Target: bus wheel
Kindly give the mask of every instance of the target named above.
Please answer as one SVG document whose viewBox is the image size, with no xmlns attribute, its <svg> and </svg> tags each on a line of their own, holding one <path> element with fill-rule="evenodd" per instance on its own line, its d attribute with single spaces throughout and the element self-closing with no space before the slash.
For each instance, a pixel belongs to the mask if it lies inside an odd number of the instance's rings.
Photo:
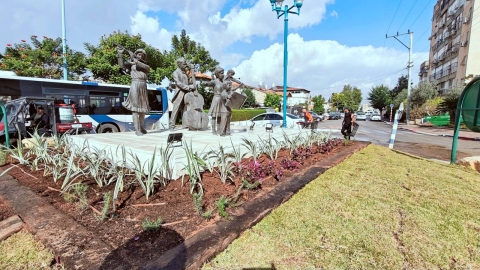
<svg viewBox="0 0 480 270">
<path fill-rule="evenodd" d="M 103 124 L 100 126 L 99 133 L 114 133 L 119 132 L 118 128 L 114 125 L 112 124 Z"/>
</svg>

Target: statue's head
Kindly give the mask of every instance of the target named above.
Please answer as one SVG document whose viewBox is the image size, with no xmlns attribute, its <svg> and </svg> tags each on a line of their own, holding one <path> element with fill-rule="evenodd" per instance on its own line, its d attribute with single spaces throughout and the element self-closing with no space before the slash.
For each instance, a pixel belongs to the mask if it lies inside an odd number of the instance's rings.
<svg viewBox="0 0 480 270">
<path fill-rule="evenodd" d="M 143 49 L 137 49 L 134 54 L 138 58 L 136 59 L 140 59 L 144 62 L 146 62 L 147 56 L 146 51 Z"/>
<path fill-rule="evenodd" d="M 223 80 L 224 76 L 224 69 L 220 67 L 216 67 L 215 71 L 214 72 L 215 77 L 220 78 L 218 79 Z"/>
<path fill-rule="evenodd" d="M 234 71 L 231 69 L 227 71 L 227 76 L 232 77 L 235 75 L 235 71 Z"/>
<path fill-rule="evenodd" d="M 177 65 L 180 69 L 185 70 L 186 66 L 186 60 L 182 57 L 178 58 L 176 61 Z"/>
</svg>

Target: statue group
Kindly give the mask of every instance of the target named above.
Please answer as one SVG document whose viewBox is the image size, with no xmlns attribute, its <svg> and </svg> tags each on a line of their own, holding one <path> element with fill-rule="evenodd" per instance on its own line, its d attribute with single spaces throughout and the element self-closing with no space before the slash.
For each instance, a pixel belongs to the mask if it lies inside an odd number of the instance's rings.
<svg viewBox="0 0 480 270">
<path fill-rule="evenodd" d="M 176 60 L 177 68 L 173 73 L 173 80 L 170 85 L 175 91 L 172 101 L 173 107 L 169 122 L 169 129 L 174 130 L 177 117 L 180 112 L 182 117 L 182 128 L 192 130 L 206 130 L 208 126 L 209 116 L 211 117 L 212 134 L 223 136 L 230 135 L 230 122 L 232 115 L 232 109 L 240 109 L 245 99 L 243 95 L 240 95 L 234 91 L 243 84 L 233 77 L 236 73 L 232 70 L 228 70 L 226 78 L 222 67 L 217 67 L 213 73 L 212 80 L 201 84 L 214 88 L 213 89 L 214 96 L 207 116 L 203 109 L 204 103 L 204 98 L 197 90 L 194 65 L 182 58 Z M 144 127 L 145 114 L 150 111 L 147 93 L 147 79 L 150 68 L 146 63 L 147 56 L 145 50 L 141 49 L 136 50 L 135 53 L 128 51 L 130 57 L 129 61 L 124 61 L 123 54 L 126 50 L 118 45 L 118 60 L 119 66 L 131 75 L 132 82 L 127 100 L 121 105 L 132 112 L 135 131 L 136 136 L 141 136 L 147 133 Z M 233 81 L 239 85 L 234 88 L 232 85 Z"/>
</svg>

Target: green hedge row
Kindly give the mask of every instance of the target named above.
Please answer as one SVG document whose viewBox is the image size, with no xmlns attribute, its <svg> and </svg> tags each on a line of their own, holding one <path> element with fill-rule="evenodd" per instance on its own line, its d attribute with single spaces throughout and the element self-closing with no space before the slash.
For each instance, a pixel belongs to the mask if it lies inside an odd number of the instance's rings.
<svg viewBox="0 0 480 270">
<path fill-rule="evenodd" d="M 239 121 L 248 120 L 254 117 L 259 114 L 264 113 L 267 111 L 264 109 L 243 109 L 235 110 L 236 109 L 232 110 L 232 116 L 231 121 Z M 208 113 L 208 110 L 205 110 L 206 113 Z"/>
</svg>

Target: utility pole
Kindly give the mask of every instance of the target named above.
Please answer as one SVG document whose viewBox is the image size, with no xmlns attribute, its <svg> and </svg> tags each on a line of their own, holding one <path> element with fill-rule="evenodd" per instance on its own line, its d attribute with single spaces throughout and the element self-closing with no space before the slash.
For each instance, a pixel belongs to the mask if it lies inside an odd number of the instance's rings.
<svg viewBox="0 0 480 270">
<path fill-rule="evenodd" d="M 411 61 L 412 51 L 413 32 L 409 32 L 411 31 L 409 29 L 408 32 L 403 34 L 399 34 L 398 31 L 396 35 L 390 36 L 386 35 L 386 38 L 390 38 L 392 37 L 396 39 L 409 50 L 409 58 L 407 68 L 408 66 L 408 77 L 407 96 L 406 117 L 406 122 L 408 126 L 409 122 L 410 116 L 410 106 L 411 94 L 410 96 L 411 90 L 411 69 L 413 66 L 413 62 Z M 403 35 L 409 35 L 410 39 L 409 46 L 406 45 L 401 41 L 396 37 Z"/>
</svg>

